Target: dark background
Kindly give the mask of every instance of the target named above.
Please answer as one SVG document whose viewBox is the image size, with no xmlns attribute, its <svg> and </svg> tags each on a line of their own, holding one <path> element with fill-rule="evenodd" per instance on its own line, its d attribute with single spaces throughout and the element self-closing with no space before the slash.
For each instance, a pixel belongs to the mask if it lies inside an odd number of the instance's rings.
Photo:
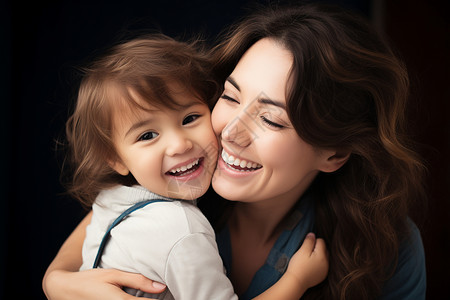
<svg viewBox="0 0 450 300">
<path fill-rule="evenodd" d="M 201 1 L 72 1 L 40 1 L 35 3 L 0 1 L 1 74 L 0 81 L 1 178 L 0 235 L 0 299 L 45 299 L 40 284 L 46 268 L 64 240 L 83 216 L 84 212 L 77 202 L 64 195 L 59 179 L 61 159 L 57 155 L 55 142 L 62 133 L 72 95 L 78 82 L 73 68 L 96 51 L 107 46 L 119 36 L 135 29 L 160 28 L 164 33 L 176 37 L 202 32 L 210 40 L 223 28 L 245 13 L 244 7 L 251 1 Z M 447 294 L 450 281 L 450 215 L 449 211 L 450 161 L 450 29 L 447 0 L 422 1 L 418 0 L 366 0 L 342 1 L 331 1 L 358 11 L 371 19 L 375 25 L 387 35 L 402 54 L 408 66 L 413 83 L 412 96 L 419 104 L 411 115 L 415 134 L 422 145 L 420 151 L 428 163 L 430 174 L 427 183 L 430 197 L 426 220 L 421 226 L 427 260 L 428 291 L 427 299 L 438 299 Z"/>
</svg>

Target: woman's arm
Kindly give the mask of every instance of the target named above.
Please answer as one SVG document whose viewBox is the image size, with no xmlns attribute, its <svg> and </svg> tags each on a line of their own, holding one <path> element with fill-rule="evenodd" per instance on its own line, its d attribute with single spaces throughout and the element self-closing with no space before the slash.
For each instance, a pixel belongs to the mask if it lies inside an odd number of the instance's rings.
<svg viewBox="0 0 450 300">
<path fill-rule="evenodd" d="M 78 271 L 82 263 L 81 251 L 87 226 L 90 222 L 92 217 L 91 211 L 80 223 L 64 243 L 45 273 L 43 280 L 43 289 L 48 299 L 52 300 L 87 299 L 139 299 L 124 292 L 121 287 L 129 287 L 149 293 L 159 293 L 166 289 L 164 285 L 148 279 L 142 275 L 110 269 L 94 269 L 83 271 Z M 292 257 L 287 271 L 277 283 L 255 299 L 261 300 L 268 299 L 299 299 L 307 289 L 319 283 L 326 278 L 328 267 L 328 263 L 325 245 L 322 239 L 315 239 L 314 235 L 308 235 L 299 251 Z"/>
<path fill-rule="evenodd" d="M 137 299 L 139 298 L 126 294 L 122 289 L 123 285 L 150 293 L 159 293 L 166 289 L 164 285 L 150 280 L 139 274 L 136 274 L 109 269 L 95 269 L 78 272 L 82 262 L 81 251 L 86 232 L 86 227 L 90 223 L 92 216 L 91 211 L 80 223 L 64 243 L 54 259 L 49 266 L 44 276 L 42 284 L 45 293 L 48 299 L 52 300 L 87 299 L 99 299 L 100 294 L 102 299 Z"/>
</svg>

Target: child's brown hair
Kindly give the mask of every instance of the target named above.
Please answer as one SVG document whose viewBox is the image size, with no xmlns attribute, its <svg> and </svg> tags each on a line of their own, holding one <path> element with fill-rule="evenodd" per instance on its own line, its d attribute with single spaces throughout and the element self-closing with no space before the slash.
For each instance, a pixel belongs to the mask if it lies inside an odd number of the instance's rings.
<svg viewBox="0 0 450 300">
<path fill-rule="evenodd" d="M 69 193 L 80 201 L 83 205 L 90 207 L 101 190 L 118 184 L 130 185 L 136 183 L 131 174 L 126 177 L 119 175 L 109 166 L 108 161 L 114 161 L 117 156 L 112 140 L 112 129 L 113 107 L 119 103 L 124 103 L 145 109 L 136 102 L 136 97 L 143 99 L 153 106 L 175 109 L 178 105 L 175 99 L 171 98 L 171 92 L 170 85 L 175 83 L 194 95 L 210 107 L 217 98 L 219 89 L 210 72 L 210 63 L 207 55 L 198 47 L 199 43 L 194 42 L 190 43 L 180 42 L 161 34 L 153 34 L 139 37 L 115 46 L 106 54 L 84 69 L 84 75 L 79 88 L 75 110 L 66 123 L 66 132 L 69 149 L 68 156 L 68 163 L 71 168 L 71 178 L 68 188 Z"/>
</svg>

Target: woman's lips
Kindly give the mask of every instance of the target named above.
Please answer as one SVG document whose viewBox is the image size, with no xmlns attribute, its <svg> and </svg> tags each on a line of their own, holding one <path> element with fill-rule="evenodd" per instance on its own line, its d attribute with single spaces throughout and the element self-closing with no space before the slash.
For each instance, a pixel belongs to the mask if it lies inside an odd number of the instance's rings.
<svg viewBox="0 0 450 300">
<path fill-rule="evenodd" d="M 237 157 L 229 153 L 223 149 L 222 150 L 221 157 L 221 161 L 223 161 L 227 167 L 233 170 L 241 172 L 251 172 L 262 168 L 262 165 L 259 164 L 255 162 L 253 162 L 244 158 Z"/>
</svg>

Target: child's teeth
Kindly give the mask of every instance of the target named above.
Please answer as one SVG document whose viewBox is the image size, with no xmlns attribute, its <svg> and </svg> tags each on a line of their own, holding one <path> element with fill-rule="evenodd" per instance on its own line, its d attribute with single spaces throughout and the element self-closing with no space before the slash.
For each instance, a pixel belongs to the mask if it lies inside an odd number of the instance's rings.
<svg viewBox="0 0 450 300">
<path fill-rule="evenodd" d="M 184 166 L 174 169 L 170 170 L 171 173 L 183 172 L 189 170 L 187 169 L 191 169 L 194 166 L 198 164 L 199 160 L 200 159 L 196 159 L 194 162 L 187 164 L 189 165 Z"/>
</svg>

